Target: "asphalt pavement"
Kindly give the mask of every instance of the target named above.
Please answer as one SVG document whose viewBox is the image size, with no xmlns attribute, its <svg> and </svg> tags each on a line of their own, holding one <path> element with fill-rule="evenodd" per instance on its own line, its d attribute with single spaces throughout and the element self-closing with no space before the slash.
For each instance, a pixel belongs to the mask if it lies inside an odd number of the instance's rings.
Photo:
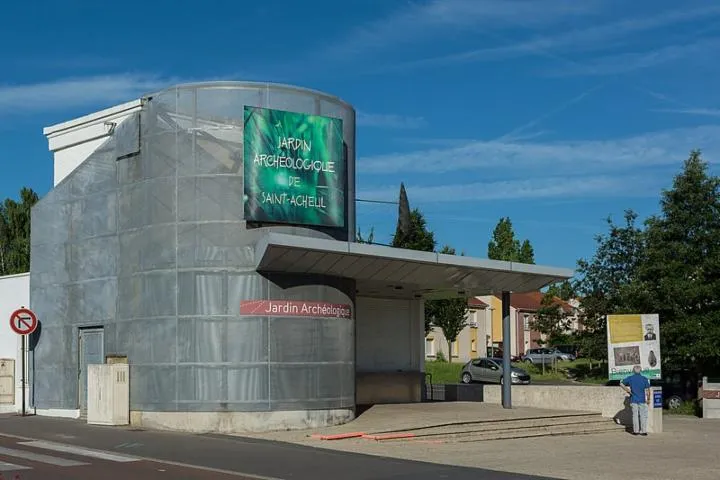
<svg viewBox="0 0 720 480">
<path fill-rule="evenodd" d="M 105 480 L 126 480 L 130 478 L 139 480 L 176 479 L 199 480 L 244 480 L 242 477 L 218 472 L 172 465 L 137 459 L 128 456 L 90 450 L 80 447 L 52 442 L 25 441 L 8 437 L 0 437 L 0 479 L 5 480 L 79 480 L 103 478 Z M 244 479 L 251 480 L 251 476 Z"/>
<path fill-rule="evenodd" d="M 531 476 L 497 471 L 404 460 L 329 450 L 286 443 L 219 435 L 198 435 L 137 429 L 130 427 L 110 427 L 90 425 L 77 420 L 32 416 L 0 415 L 0 480 L 31 479 L 73 479 L 96 478 L 101 472 L 104 480 L 157 478 L 198 479 L 316 480 L 321 479 L 366 480 L 374 479 L 399 480 L 451 479 L 456 480 L 549 480 L 550 477 Z M 477 454 L 482 456 L 482 448 L 477 448 Z"/>
</svg>

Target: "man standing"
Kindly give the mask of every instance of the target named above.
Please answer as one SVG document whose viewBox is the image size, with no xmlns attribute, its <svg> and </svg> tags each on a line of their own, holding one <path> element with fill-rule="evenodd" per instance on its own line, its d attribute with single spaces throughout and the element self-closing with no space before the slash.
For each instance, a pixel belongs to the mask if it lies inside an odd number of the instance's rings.
<svg viewBox="0 0 720 480">
<path fill-rule="evenodd" d="M 637 365 L 633 367 L 633 374 L 622 380 L 621 386 L 630 396 L 630 401 L 633 419 L 633 435 L 638 435 L 647 436 L 648 406 L 651 400 L 651 386 L 649 380 L 641 374 L 641 367 Z"/>
</svg>

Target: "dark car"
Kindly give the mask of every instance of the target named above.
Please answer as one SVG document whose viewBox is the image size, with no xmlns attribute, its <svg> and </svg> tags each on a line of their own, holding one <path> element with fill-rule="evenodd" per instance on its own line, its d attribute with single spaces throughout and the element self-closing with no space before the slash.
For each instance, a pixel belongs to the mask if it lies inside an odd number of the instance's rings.
<svg viewBox="0 0 720 480">
<path fill-rule="evenodd" d="M 661 387 L 663 394 L 663 401 L 665 408 L 672 409 L 679 408 L 683 402 L 697 399 L 698 393 L 698 376 L 688 370 L 675 370 L 666 372 L 663 379 L 651 379 L 650 384 L 654 387 Z M 620 380 L 610 380 L 605 384 L 609 386 L 619 386 Z"/>
<path fill-rule="evenodd" d="M 492 349 L 488 346 L 486 354 L 488 358 L 496 358 L 503 359 L 503 350 L 499 348 Z M 516 363 L 521 362 L 521 356 L 517 355 L 511 355 L 511 362 Z"/>
</svg>

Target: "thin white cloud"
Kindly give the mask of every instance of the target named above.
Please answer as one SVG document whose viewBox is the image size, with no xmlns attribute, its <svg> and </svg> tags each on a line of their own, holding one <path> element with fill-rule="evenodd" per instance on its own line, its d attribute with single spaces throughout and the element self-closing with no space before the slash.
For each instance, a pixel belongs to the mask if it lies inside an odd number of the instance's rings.
<svg viewBox="0 0 720 480">
<path fill-rule="evenodd" d="M 358 111 L 356 117 L 356 122 L 358 126 L 403 129 L 414 129 L 426 126 L 427 122 L 423 117 L 415 117 L 390 114 L 384 114 L 370 113 Z"/>
<path fill-rule="evenodd" d="M 431 0 L 418 2 L 409 2 L 388 16 L 353 29 L 346 38 L 336 41 L 323 53 L 327 56 L 343 58 L 402 44 L 409 44 L 447 35 L 449 31 L 472 30 L 489 27 L 493 28 L 511 26 L 543 26 L 561 22 L 573 17 L 585 16 L 598 12 L 601 2 L 597 0 L 585 0 L 581 2 L 573 0 Z"/>
<path fill-rule="evenodd" d="M 495 168 L 502 166 L 524 174 L 534 170 L 544 171 L 548 168 L 573 174 L 605 172 L 631 168 L 672 165 L 687 157 L 690 150 L 700 148 L 708 159 L 720 157 L 720 125 L 706 125 L 692 128 L 685 128 L 645 133 L 625 138 L 604 140 L 575 140 L 560 142 L 475 141 L 440 148 L 423 149 L 404 153 L 396 153 L 365 157 L 358 159 L 357 168 L 359 173 L 383 175 L 397 172 L 437 174 L 456 171 L 476 171 L 482 168 Z"/>
<path fill-rule="evenodd" d="M 692 58 L 699 56 L 706 57 L 708 62 L 714 61 L 714 56 L 720 47 L 720 38 L 709 38 L 683 45 L 670 45 L 652 51 L 620 54 L 603 57 L 581 65 L 575 65 L 565 68 L 549 70 L 545 73 L 549 76 L 596 76 L 620 74 L 656 66 L 680 59 Z"/>
<path fill-rule="evenodd" d="M 525 218 L 521 218 L 513 217 L 513 225 L 551 227 L 566 229 L 570 228 L 593 233 L 597 231 L 597 225 L 592 223 L 583 223 L 570 220 L 566 221 L 555 221 L 543 218 L 534 220 Z M 433 212 L 431 208 L 424 208 L 423 211 L 425 217 L 431 220 L 431 224 L 435 224 L 437 219 L 438 222 L 455 221 L 465 223 L 477 223 L 492 226 L 497 225 L 498 217 L 467 216 L 448 214 L 448 211 L 438 212 Z M 446 205 L 442 210 L 448 210 Z"/>
<path fill-rule="evenodd" d="M 709 5 L 698 8 L 667 11 L 651 16 L 617 21 L 570 31 L 556 36 L 535 38 L 527 41 L 512 41 L 487 32 L 487 35 L 505 41 L 508 45 L 497 47 L 484 47 L 451 54 L 432 57 L 396 64 L 381 70 L 403 70 L 416 68 L 435 67 L 444 65 L 509 59 L 533 55 L 543 55 L 554 56 L 553 51 L 566 53 L 600 51 L 620 44 L 629 36 L 676 24 L 720 15 L 720 5 Z M 567 63 L 576 63 L 566 60 Z"/>
<path fill-rule="evenodd" d="M 602 175 L 598 176 L 567 177 L 563 176 L 542 177 L 522 180 L 515 180 L 437 185 L 421 185 L 405 184 L 408 194 L 415 203 L 437 203 L 531 199 L 627 197 L 655 197 L 666 179 L 645 175 L 626 176 Z M 397 195 L 397 186 L 363 189 L 358 194 L 363 198 L 385 200 L 393 198 Z"/>
<path fill-rule="evenodd" d="M 716 117 L 720 117 L 720 109 L 704 108 L 686 108 L 682 109 L 659 109 L 651 110 L 655 112 L 694 115 Z"/>
<path fill-rule="evenodd" d="M 0 113 L 27 112 L 45 111 L 99 104 L 107 104 L 135 99 L 142 95 L 168 86 L 177 83 L 176 79 L 163 78 L 156 76 L 133 74 L 118 74 L 97 76 L 69 78 L 46 82 L 28 84 L 0 85 Z"/>
</svg>

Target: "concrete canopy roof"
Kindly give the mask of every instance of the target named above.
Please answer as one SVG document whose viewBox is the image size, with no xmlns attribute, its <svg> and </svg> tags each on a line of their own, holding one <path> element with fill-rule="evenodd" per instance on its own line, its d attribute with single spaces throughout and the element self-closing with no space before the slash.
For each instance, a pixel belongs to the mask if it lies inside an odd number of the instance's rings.
<svg viewBox="0 0 720 480">
<path fill-rule="evenodd" d="M 484 295 L 505 291 L 524 292 L 537 290 L 549 284 L 572 277 L 573 270 L 549 267 L 409 250 L 391 247 L 305 237 L 271 232 L 264 235 L 256 245 L 255 253 L 257 261 L 256 270 L 262 273 L 291 273 L 351 278 L 357 281 L 357 295 L 402 298 L 411 298 L 421 296 L 425 298 Z"/>
</svg>

